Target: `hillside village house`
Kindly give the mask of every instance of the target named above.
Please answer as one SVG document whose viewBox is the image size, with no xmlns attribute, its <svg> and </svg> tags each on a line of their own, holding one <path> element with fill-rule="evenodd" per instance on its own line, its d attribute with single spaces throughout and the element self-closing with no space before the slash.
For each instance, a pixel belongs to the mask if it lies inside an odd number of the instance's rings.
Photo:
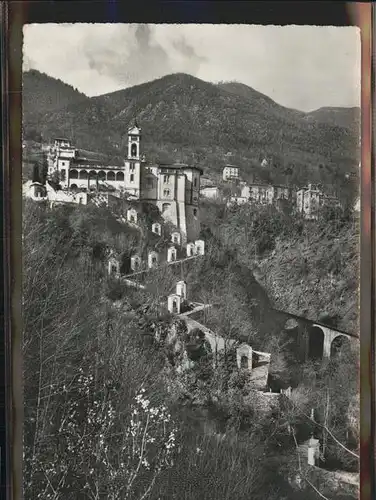
<svg viewBox="0 0 376 500">
<path fill-rule="evenodd" d="M 51 206 L 62 203 L 65 204 L 80 204 L 87 205 L 91 198 L 90 194 L 82 192 L 69 192 L 61 190 L 55 190 L 47 181 L 45 185 L 38 182 L 27 181 L 23 186 L 23 195 L 27 198 L 29 198 L 35 201 L 48 201 Z"/>
<path fill-rule="evenodd" d="M 228 203 L 228 205 L 238 204 L 237 205 L 249 203 L 260 205 L 274 205 L 283 200 L 291 200 L 291 189 L 285 186 L 275 185 L 269 185 L 252 183 L 252 184 L 243 183 L 241 186 L 240 195 L 231 197 Z"/>
<path fill-rule="evenodd" d="M 201 188 L 214 185 L 212 180 L 208 178 L 203 176 L 200 180 L 200 186 Z"/>
<path fill-rule="evenodd" d="M 43 201 L 47 199 L 47 191 L 45 186 L 39 182 L 27 181 L 22 187 L 23 195 L 27 198 L 29 198 L 35 201 Z"/>
<path fill-rule="evenodd" d="M 242 187 L 241 192 L 241 197 L 247 199 L 251 202 L 254 202 L 258 204 L 274 204 L 278 200 L 284 199 L 285 200 L 289 200 L 291 196 L 291 191 L 289 187 L 278 185 L 248 184 L 247 184 Z"/>
<path fill-rule="evenodd" d="M 296 208 L 298 212 L 303 214 L 304 218 L 308 220 L 317 220 L 319 211 L 323 206 L 341 206 L 337 198 L 333 196 L 326 195 L 316 186 L 309 184 L 308 187 L 305 187 L 297 191 L 296 196 Z"/>
<path fill-rule="evenodd" d="M 223 180 L 226 181 L 231 181 L 238 180 L 240 176 L 239 169 L 240 168 L 232 165 L 226 165 L 223 170 Z"/>
<path fill-rule="evenodd" d="M 84 189 L 88 191 L 97 189 L 123 191 L 129 194 L 132 199 L 152 203 L 158 207 L 164 219 L 172 223 L 180 232 L 184 241 L 197 239 L 200 232 L 199 208 L 200 178 L 203 172 L 199 167 L 178 163 L 170 165 L 155 165 L 147 164 L 141 153 L 141 129 L 136 122 L 128 131 L 128 146 L 127 157 L 123 166 L 104 166 L 97 161 L 80 158 L 75 149 L 67 139 L 56 139 L 51 150 L 49 169 L 50 176 L 55 171 L 59 173 L 60 183 L 63 189 Z"/>
<path fill-rule="evenodd" d="M 200 189 L 200 195 L 202 195 L 204 197 L 212 199 L 218 199 L 220 196 L 220 192 L 218 187 L 216 186 L 205 186 Z"/>
</svg>

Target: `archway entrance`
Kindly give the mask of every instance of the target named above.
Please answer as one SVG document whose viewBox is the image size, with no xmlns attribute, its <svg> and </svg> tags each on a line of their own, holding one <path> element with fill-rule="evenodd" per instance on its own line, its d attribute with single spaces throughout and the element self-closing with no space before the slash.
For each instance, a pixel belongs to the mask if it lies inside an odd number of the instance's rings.
<svg viewBox="0 0 376 500">
<path fill-rule="evenodd" d="M 248 369 L 248 357 L 246 355 L 242 355 L 240 361 L 241 369 Z"/>
<path fill-rule="evenodd" d="M 320 328 L 315 326 L 308 329 L 308 359 L 315 360 L 320 360 L 323 358 L 324 340 L 324 331 Z"/>
</svg>

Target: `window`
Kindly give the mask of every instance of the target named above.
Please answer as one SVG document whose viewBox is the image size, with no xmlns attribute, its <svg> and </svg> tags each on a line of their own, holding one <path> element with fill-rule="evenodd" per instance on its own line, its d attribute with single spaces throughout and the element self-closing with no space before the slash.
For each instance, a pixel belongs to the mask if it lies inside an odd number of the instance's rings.
<svg viewBox="0 0 376 500">
<path fill-rule="evenodd" d="M 163 177 L 164 183 L 169 183 L 169 175 L 164 175 L 164 179 Z"/>
<path fill-rule="evenodd" d="M 135 166 L 136 165 L 132 164 L 130 166 L 130 171 L 133 172 L 134 172 L 135 168 Z"/>
<path fill-rule="evenodd" d="M 194 178 L 194 187 L 197 187 L 197 178 Z"/>
<path fill-rule="evenodd" d="M 197 215 L 197 209 L 195 209 L 197 208 L 193 209 L 193 214 L 195 218 Z"/>
<path fill-rule="evenodd" d="M 133 143 L 131 146 L 131 155 L 132 157 L 136 157 L 137 155 L 137 144 Z"/>
<path fill-rule="evenodd" d="M 163 193 L 164 197 L 168 197 L 170 195 L 170 191 L 169 189 L 165 189 Z"/>
<path fill-rule="evenodd" d="M 134 174 L 132 174 L 134 173 L 130 174 L 130 182 L 134 182 Z"/>
<path fill-rule="evenodd" d="M 173 242 L 176 243 L 178 242 L 178 237 L 175 235 L 173 238 Z"/>
<path fill-rule="evenodd" d="M 61 171 L 61 180 L 64 181 L 65 181 L 66 177 L 66 170 L 64 169 L 62 170 Z"/>
<path fill-rule="evenodd" d="M 111 273 L 114 274 L 118 271 L 117 270 L 116 265 L 112 265 L 111 268 Z"/>
<path fill-rule="evenodd" d="M 148 188 L 152 188 L 153 186 L 153 179 L 151 178 L 147 178 L 147 186 Z"/>
<path fill-rule="evenodd" d="M 241 356 L 240 364 L 242 369 L 247 369 L 248 367 L 248 357 L 246 355 L 242 355 L 244 356 Z"/>
</svg>

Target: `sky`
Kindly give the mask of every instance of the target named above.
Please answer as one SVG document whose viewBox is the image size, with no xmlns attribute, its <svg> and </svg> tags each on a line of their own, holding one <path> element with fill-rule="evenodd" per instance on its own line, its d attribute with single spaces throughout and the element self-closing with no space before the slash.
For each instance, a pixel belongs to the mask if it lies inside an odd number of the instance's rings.
<svg viewBox="0 0 376 500">
<path fill-rule="evenodd" d="M 305 111 L 309 111 L 325 106 L 339 106 L 348 107 L 360 105 L 360 33 L 357 27 L 277 26 L 237 25 L 206 25 L 184 24 L 180 25 L 110 24 L 33 24 L 24 26 L 23 70 L 36 69 L 73 86 L 88 96 L 101 95 L 158 78 L 171 73 L 187 73 L 208 82 L 229 81 L 241 82 L 270 97 L 281 105 Z"/>
</svg>

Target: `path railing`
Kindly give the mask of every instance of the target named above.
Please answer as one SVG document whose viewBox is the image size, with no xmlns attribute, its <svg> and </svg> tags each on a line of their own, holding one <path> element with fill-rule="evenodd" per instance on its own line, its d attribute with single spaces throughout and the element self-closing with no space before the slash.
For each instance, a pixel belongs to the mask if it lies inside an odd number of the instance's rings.
<svg viewBox="0 0 376 500">
<path fill-rule="evenodd" d="M 186 261 L 195 259 L 199 257 L 203 257 L 203 254 L 198 254 L 200 255 L 196 255 L 177 260 L 173 260 L 169 262 L 164 263 L 164 265 L 152 267 L 138 271 L 132 273 L 127 275 L 123 276 L 124 279 L 131 278 L 131 277 L 143 274 L 154 271 L 158 269 L 172 265 L 180 264 Z"/>
</svg>

